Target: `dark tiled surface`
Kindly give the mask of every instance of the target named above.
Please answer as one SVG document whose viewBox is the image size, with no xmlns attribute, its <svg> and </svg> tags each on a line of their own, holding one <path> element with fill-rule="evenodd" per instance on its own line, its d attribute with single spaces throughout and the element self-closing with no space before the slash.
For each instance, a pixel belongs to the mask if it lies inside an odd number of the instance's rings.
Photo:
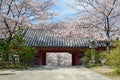
<svg viewBox="0 0 120 80">
<path fill-rule="evenodd" d="M 55 33 L 49 30 L 41 29 L 27 29 L 29 30 L 25 30 L 24 37 L 24 39 L 27 41 L 22 45 L 26 46 L 30 46 L 43 47 L 89 47 L 90 45 L 90 41 L 93 39 L 89 38 L 79 38 L 75 39 L 71 37 L 55 37 Z M 97 41 L 96 45 L 98 46 L 96 47 L 104 47 L 106 46 L 106 42 L 104 41 Z"/>
</svg>

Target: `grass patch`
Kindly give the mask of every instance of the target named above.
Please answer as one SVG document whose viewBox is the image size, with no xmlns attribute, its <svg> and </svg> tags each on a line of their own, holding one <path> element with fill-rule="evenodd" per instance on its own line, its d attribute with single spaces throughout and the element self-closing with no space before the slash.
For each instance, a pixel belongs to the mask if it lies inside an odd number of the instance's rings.
<svg viewBox="0 0 120 80">
<path fill-rule="evenodd" d="M 7 62 L 9 63 L 5 63 L 1 65 L 0 66 L 0 70 L 9 69 L 22 69 L 20 70 L 26 69 L 28 69 L 33 66 L 29 65 L 25 65 L 27 66 L 21 65 L 18 63 L 17 62 L 16 67 L 14 64 Z"/>
<path fill-rule="evenodd" d="M 113 80 L 120 80 L 120 75 L 119 75 L 114 71 L 116 70 L 110 67 L 106 66 L 102 67 L 104 66 L 98 66 L 96 67 L 89 68 L 92 70 L 97 72 L 110 78 Z"/>
</svg>

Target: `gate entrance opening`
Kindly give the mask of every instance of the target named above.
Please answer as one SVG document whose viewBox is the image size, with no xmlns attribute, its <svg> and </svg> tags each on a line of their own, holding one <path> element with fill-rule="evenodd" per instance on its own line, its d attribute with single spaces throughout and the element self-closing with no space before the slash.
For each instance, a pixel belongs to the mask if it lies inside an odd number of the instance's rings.
<svg viewBox="0 0 120 80">
<path fill-rule="evenodd" d="M 67 52 L 47 52 L 46 55 L 46 65 L 49 66 L 72 66 L 72 54 L 71 54 Z"/>
</svg>

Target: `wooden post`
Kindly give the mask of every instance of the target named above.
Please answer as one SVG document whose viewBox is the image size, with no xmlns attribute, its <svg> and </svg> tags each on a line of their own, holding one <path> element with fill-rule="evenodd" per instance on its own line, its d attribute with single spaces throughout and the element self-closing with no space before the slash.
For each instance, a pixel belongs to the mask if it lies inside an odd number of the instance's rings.
<svg viewBox="0 0 120 80">
<path fill-rule="evenodd" d="M 79 63 L 78 53 L 76 53 L 75 56 L 75 65 L 78 65 Z"/>
<path fill-rule="evenodd" d="M 39 51 L 39 54 L 38 65 L 46 65 L 46 53 L 45 52 L 41 52 L 41 54 Z"/>
<path fill-rule="evenodd" d="M 42 53 L 39 53 L 39 60 L 38 58 L 39 62 L 38 60 L 38 65 L 42 65 Z"/>
<path fill-rule="evenodd" d="M 72 53 L 72 65 L 75 65 L 75 55 L 76 54 Z"/>
<path fill-rule="evenodd" d="M 42 57 L 42 65 L 46 65 L 46 53 L 45 52 L 41 53 L 43 54 Z"/>
<path fill-rule="evenodd" d="M 78 53 L 72 53 L 72 65 L 78 65 L 79 63 Z"/>
</svg>

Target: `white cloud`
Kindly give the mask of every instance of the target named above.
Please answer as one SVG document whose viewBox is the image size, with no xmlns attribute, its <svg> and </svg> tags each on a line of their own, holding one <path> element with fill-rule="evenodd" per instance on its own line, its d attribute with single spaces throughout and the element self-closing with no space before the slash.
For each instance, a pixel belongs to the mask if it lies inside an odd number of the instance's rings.
<svg viewBox="0 0 120 80">
<path fill-rule="evenodd" d="M 52 11 L 58 12 L 59 15 L 55 17 L 54 17 L 53 21 L 57 21 L 58 19 L 58 21 L 67 17 L 73 17 L 73 16 L 76 12 L 77 11 L 69 6 L 70 3 L 70 5 L 74 3 L 74 0 L 57 0 L 57 1 L 56 5 L 52 8 Z"/>
</svg>

